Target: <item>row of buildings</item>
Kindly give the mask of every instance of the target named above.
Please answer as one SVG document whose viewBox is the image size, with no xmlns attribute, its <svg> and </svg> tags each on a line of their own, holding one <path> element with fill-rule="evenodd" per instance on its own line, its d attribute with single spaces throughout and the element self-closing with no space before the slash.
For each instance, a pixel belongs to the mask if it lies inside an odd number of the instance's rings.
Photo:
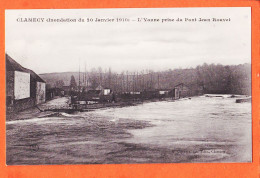
<svg viewBox="0 0 260 178">
<path fill-rule="evenodd" d="M 115 92 L 111 90 L 113 89 L 103 87 L 100 85 L 94 89 L 88 86 L 81 86 L 76 88 L 72 88 L 69 86 L 64 86 L 60 88 L 54 87 L 55 88 L 50 88 L 46 90 L 46 100 L 50 100 L 56 96 L 79 96 L 80 95 L 81 100 L 88 101 L 104 101 L 121 100 L 136 99 L 140 99 L 167 98 L 177 99 L 194 95 L 190 89 L 189 88 L 189 87 L 182 83 L 181 83 L 177 85 L 172 89 L 163 89 L 145 90 L 141 91 L 121 92 Z"/>
<path fill-rule="evenodd" d="M 101 86 L 99 86 L 95 89 L 91 89 L 83 88 L 81 91 L 71 92 L 71 96 L 74 96 L 75 100 L 71 102 L 77 101 L 84 102 L 90 101 L 101 102 L 123 101 L 138 100 L 160 99 L 168 98 L 175 99 L 192 96 L 192 92 L 191 91 L 187 86 L 182 83 L 179 84 L 172 89 L 168 89 L 146 90 L 142 91 L 122 92 L 114 92 L 110 89 L 108 88 L 104 88 Z"/>
</svg>

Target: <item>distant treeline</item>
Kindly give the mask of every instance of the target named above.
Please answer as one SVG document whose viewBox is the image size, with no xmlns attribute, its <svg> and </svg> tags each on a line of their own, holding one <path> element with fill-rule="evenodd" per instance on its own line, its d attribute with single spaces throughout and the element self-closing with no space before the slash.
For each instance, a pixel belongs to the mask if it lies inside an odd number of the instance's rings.
<svg viewBox="0 0 260 178">
<path fill-rule="evenodd" d="M 104 71 L 99 67 L 98 69 L 94 68 L 89 72 L 81 72 L 80 74 L 77 72 L 43 74 L 39 75 L 47 82 L 48 87 L 60 87 L 63 85 L 69 86 L 71 82 L 71 77 L 74 76 L 77 84 L 83 85 L 88 87 L 94 89 L 100 85 L 105 88 L 110 88 L 116 92 L 125 92 L 149 90 L 162 89 L 172 89 L 178 84 L 182 83 L 189 87 L 194 92 L 203 90 L 204 93 L 225 94 L 242 94 L 251 95 L 251 65 L 249 64 L 232 65 L 206 64 L 206 63 L 195 68 L 183 69 L 176 69 L 158 72 L 155 72 L 151 70 L 139 71 L 132 72 L 124 71 L 119 74 L 114 72 L 110 69 Z"/>
<path fill-rule="evenodd" d="M 227 66 L 211 64 L 204 64 L 201 66 L 197 66 L 196 68 L 188 69 L 178 69 L 169 71 L 164 73 L 165 77 L 165 80 L 172 80 L 172 83 L 169 83 L 170 87 L 174 86 L 180 82 L 185 84 L 192 89 L 196 89 L 198 87 L 203 87 L 204 93 L 221 94 L 242 94 L 251 95 L 251 65 L 249 64 Z"/>
</svg>

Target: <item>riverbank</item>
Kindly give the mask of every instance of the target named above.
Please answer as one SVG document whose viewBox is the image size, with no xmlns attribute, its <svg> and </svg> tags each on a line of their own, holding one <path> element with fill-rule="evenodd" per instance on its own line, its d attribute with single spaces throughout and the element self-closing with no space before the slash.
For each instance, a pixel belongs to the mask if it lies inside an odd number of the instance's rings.
<svg viewBox="0 0 260 178">
<path fill-rule="evenodd" d="M 6 114 L 6 121 L 17 120 L 21 120 L 34 118 L 38 118 L 52 116 L 56 114 L 56 112 L 51 111 L 47 111 L 47 110 L 43 112 L 42 111 L 49 108 L 68 108 L 69 106 L 69 98 L 65 97 L 60 97 L 62 98 L 56 98 L 54 99 L 41 104 L 36 107 L 29 108 L 24 110 L 17 113 L 14 113 Z"/>
<path fill-rule="evenodd" d="M 74 112 L 86 112 L 93 111 L 98 109 L 111 108 L 117 108 L 130 106 L 134 106 L 146 103 L 153 102 L 164 101 L 168 100 L 173 101 L 172 99 L 166 99 L 162 100 L 156 99 L 141 101 L 123 101 L 112 103 L 98 103 L 87 105 L 87 106 L 83 108 L 73 109 L 70 105 L 70 101 L 69 97 L 59 97 L 61 98 L 56 98 L 54 99 L 41 104 L 36 107 L 31 108 L 15 113 L 8 114 L 6 115 L 6 119 L 7 121 L 16 120 L 21 120 L 35 118 L 58 116 L 60 112 L 64 112 L 70 114 Z"/>
<path fill-rule="evenodd" d="M 111 103 L 100 103 L 90 104 L 83 107 L 76 108 L 76 109 L 71 107 L 70 104 L 70 98 L 68 97 L 59 97 L 41 104 L 36 107 L 30 108 L 17 113 L 8 114 L 6 115 L 6 119 L 7 121 L 14 120 L 21 120 L 35 118 L 50 117 L 59 115 L 59 113 L 66 113 L 70 114 L 76 112 L 87 112 L 94 111 L 98 109 L 121 108 L 121 107 L 134 106 L 146 103 L 164 101 L 172 102 L 191 99 L 195 97 L 197 96 L 186 98 L 182 98 L 177 100 L 171 98 L 155 99 L 146 100 L 142 101 L 138 100 L 134 101 L 128 100 L 130 101 L 122 101 Z M 242 98 L 242 99 L 247 97 L 249 96 L 241 95 L 233 95 L 231 94 L 229 95 L 206 94 L 202 97 L 217 98 Z"/>
</svg>

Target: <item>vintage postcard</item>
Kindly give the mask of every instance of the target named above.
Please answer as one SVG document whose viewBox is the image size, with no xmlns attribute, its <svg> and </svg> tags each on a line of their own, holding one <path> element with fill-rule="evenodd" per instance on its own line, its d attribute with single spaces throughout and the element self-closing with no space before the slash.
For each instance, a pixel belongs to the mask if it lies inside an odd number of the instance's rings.
<svg viewBox="0 0 260 178">
<path fill-rule="evenodd" d="M 251 7 L 223 7 L 221 8 L 139 8 L 105 9 L 63 9 L 5 10 L 6 108 L 6 165 L 107 164 L 170 163 L 252 163 L 251 54 Z"/>
</svg>

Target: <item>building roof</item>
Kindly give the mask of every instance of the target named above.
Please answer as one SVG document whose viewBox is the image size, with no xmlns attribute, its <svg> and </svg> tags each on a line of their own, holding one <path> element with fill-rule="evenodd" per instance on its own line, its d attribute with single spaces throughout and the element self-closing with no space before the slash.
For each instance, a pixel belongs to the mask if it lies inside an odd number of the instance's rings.
<svg viewBox="0 0 260 178">
<path fill-rule="evenodd" d="M 29 69 L 25 68 L 18 63 L 7 54 L 5 55 L 6 61 L 6 71 L 19 71 L 23 72 L 30 73 L 30 75 L 32 78 L 33 79 L 39 82 L 42 82 L 47 83 L 33 71 Z"/>
<path fill-rule="evenodd" d="M 96 95 L 94 94 L 99 95 L 101 92 L 101 90 L 89 90 L 88 89 L 87 94 L 91 94 L 89 95 L 93 94 Z"/>
<path fill-rule="evenodd" d="M 171 89 L 157 89 L 157 91 L 169 91 L 173 89 Z"/>
<path fill-rule="evenodd" d="M 177 85 L 176 84 L 175 88 L 178 87 L 185 87 L 190 88 L 188 86 L 183 83 L 181 83 Z"/>
<path fill-rule="evenodd" d="M 100 84 L 97 88 L 96 86 L 96 90 L 103 90 L 104 89 Z"/>
<path fill-rule="evenodd" d="M 23 67 L 9 56 L 9 55 L 6 54 L 5 56 L 6 60 L 6 71 L 20 71 L 25 72 L 25 68 Z"/>
</svg>

